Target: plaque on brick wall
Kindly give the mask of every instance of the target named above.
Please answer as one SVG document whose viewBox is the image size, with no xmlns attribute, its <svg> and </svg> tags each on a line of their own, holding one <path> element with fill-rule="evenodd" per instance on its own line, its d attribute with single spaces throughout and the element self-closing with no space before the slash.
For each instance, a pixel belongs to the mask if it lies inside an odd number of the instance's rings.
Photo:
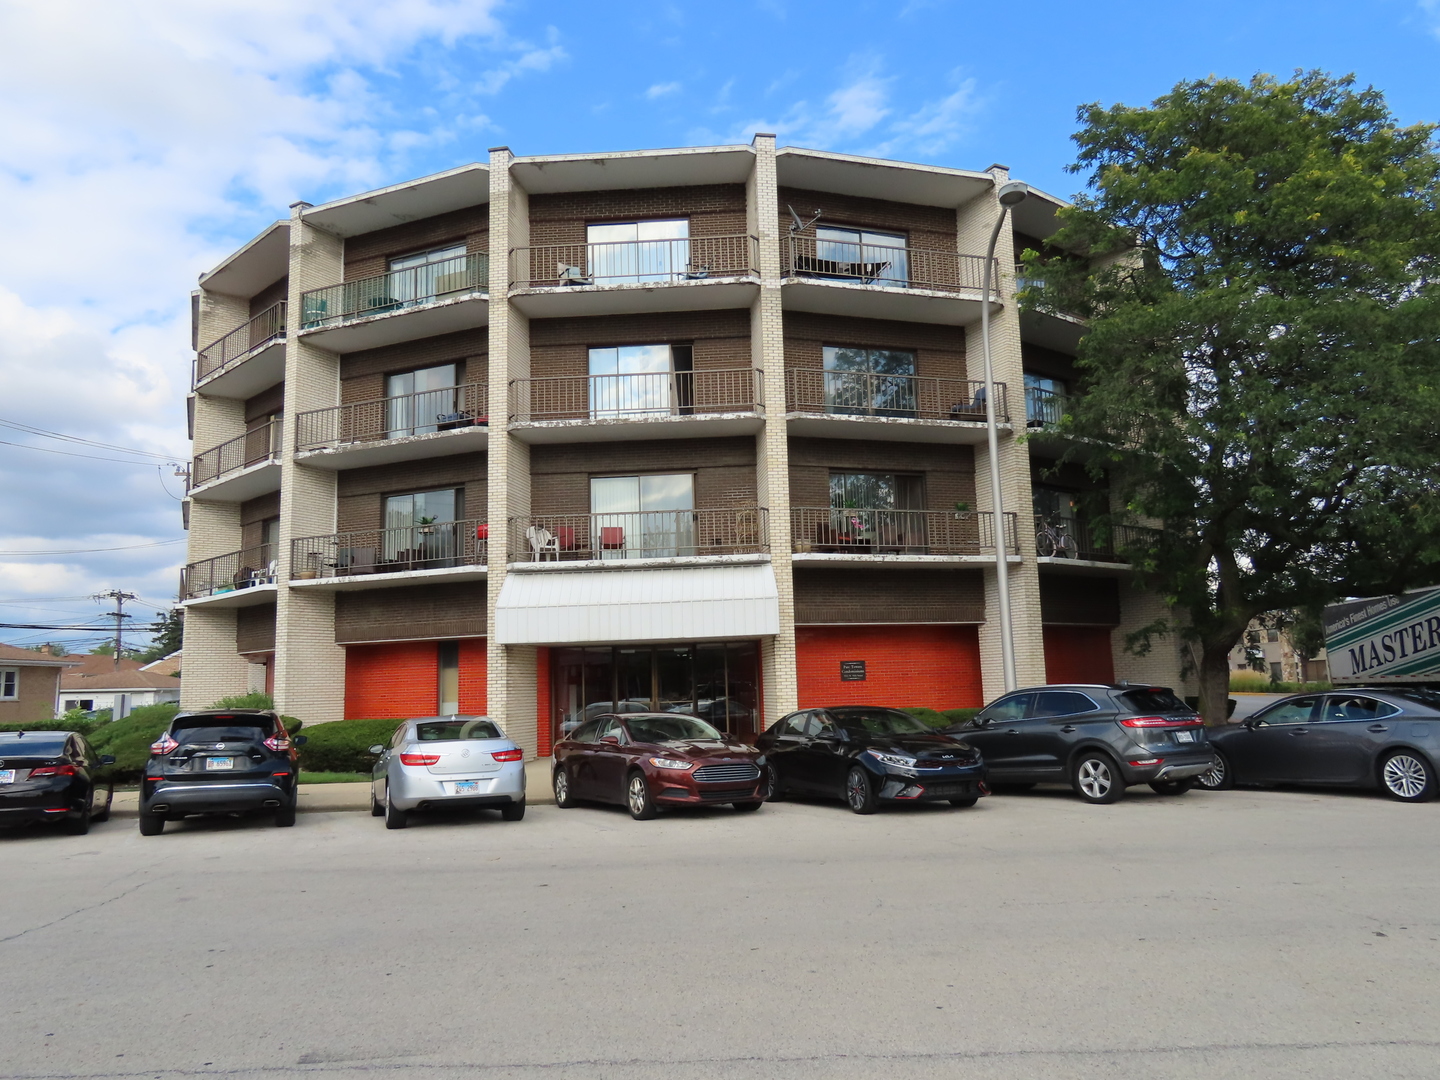
<svg viewBox="0 0 1440 1080">
<path fill-rule="evenodd" d="M 862 660 L 840 661 L 840 675 L 842 681 L 866 681 L 866 661 Z"/>
</svg>

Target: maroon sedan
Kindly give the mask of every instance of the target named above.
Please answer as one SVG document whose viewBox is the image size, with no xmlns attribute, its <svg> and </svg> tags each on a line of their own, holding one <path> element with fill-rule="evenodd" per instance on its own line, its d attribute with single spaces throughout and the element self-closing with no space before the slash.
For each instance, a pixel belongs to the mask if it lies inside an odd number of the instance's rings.
<svg viewBox="0 0 1440 1080">
<path fill-rule="evenodd" d="M 659 807 L 729 803 L 742 812 L 758 809 L 765 798 L 761 780 L 764 757 L 756 748 L 727 738 L 707 722 L 688 715 L 669 713 L 604 714 L 581 725 L 554 747 L 553 782 L 557 806 L 567 809 L 583 799 L 624 804 L 637 821 L 654 818 Z"/>
</svg>

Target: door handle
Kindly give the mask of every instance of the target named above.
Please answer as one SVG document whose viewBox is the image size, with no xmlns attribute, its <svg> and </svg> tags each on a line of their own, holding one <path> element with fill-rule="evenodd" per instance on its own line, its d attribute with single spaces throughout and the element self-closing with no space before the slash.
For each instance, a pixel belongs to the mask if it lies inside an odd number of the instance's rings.
<svg viewBox="0 0 1440 1080">
<path fill-rule="evenodd" d="M 1006 734 L 1013 735 L 1019 734 L 1018 729 L 1007 729 Z"/>
<path fill-rule="evenodd" d="M 1062 733 L 1073 733 L 1077 728 L 1073 725 L 1069 725 L 1067 724 L 1060 728 Z"/>
<path fill-rule="evenodd" d="M 1290 733 L 1292 737 L 1296 737 L 1305 735 L 1308 733 L 1306 729 L 1302 727 L 1291 731 Z"/>
<path fill-rule="evenodd" d="M 1382 724 L 1377 723 L 1370 725 L 1367 729 L 1368 731 L 1374 733 L 1381 733 L 1387 731 L 1388 727 Z"/>
</svg>

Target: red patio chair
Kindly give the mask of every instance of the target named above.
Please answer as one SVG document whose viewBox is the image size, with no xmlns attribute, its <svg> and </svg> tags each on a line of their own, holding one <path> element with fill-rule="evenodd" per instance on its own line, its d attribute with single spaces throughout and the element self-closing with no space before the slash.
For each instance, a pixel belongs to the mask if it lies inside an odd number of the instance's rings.
<svg viewBox="0 0 1440 1080">
<path fill-rule="evenodd" d="M 610 550 L 620 549 L 624 547 L 624 531 L 622 526 L 601 526 L 601 549 Z"/>
</svg>

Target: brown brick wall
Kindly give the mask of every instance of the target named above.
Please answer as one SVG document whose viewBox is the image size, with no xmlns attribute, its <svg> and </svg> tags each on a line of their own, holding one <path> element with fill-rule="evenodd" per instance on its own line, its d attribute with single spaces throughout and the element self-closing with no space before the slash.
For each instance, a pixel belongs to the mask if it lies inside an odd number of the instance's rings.
<svg viewBox="0 0 1440 1080">
<path fill-rule="evenodd" d="M 272 604 L 237 609 L 236 614 L 236 651 L 241 654 L 275 652 L 276 630 L 276 606 Z"/>
<path fill-rule="evenodd" d="M 980 623 L 984 621 L 984 590 L 981 572 L 970 570 L 881 570 L 795 566 L 794 575 L 796 624 L 945 622 L 952 623 Z"/>
<path fill-rule="evenodd" d="M 344 281 L 349 281 L 379 275 L 388 270 L 388 259 L 464 241 L 468 252 L 485 252 L 488 248 L 489 204 L 483 204 L 349 238 L 345 243 Z"/>
<path fill-rule="evenodd" d="M 744 185 L 735 184 L 547 194 L 530 196 L 530 241 L 533 246 L 586 242 L 586 224 L 685 217 L 690 219 L 690 236 L 722 236 L 747 234 Z"/>
<path fill-rule="evenodd" d="M 694 471 L 696 509 L 753 506 L 758 503 L 754 439 L 740 437 L 534 446 L 531 452 L 532 511 L 536 514 L 584 514 L 590 511 L 589 477 Z"/>
<path fill-rule="evenodd" d="M 457 364 L 457 382 L 485 381 L 487 377 L 488 332 L 484 327 L 344 355 L 341 361 L 341 403 L 346 404 L 379 399 L 385 396 L 385 376 L 453 362 Z"/>
<path fill-rule="evenodd" d="M 792 206 L 804 221 L 812 217 L 817 209 L 824 210 L 818 225 L 866 228 L 907 235 L 909 246 L 952 252 L 957 249 L 956 215 L 954 210 L 823 192 L 780 187 L 778 202 L 781 209 L 780 232 L 782 239 L 789 234 L 792 223 L 786 205 Z M 814 225 L 802 235 L 814 236 Z"/>
<path fill-rule="evenodd" d="M 792 507 L 825 507 L 829 505 L 829 473 L 835 471 L 916 473 L 923 475 L 926 510 L 950 510 L 958 500 L 975 506 L 974 456 L 971 447 L 963 445 L 940 445 L 853 440 L 794 438 L 790 440 L 790 491 Z"/>
<path fill-rule="evenodd" d="M 0 701 L 0 724 L 34 723 L 52 721 L 55 715 L 56 697 L 61 669 L 54 667 L 18 667 L 18 701 Z M 0 668 L 7 665 L 0 659 Z"/>
<path fill-rule="evenodd" d="M 245 404 L 245 420 L 248 427 L 252 427 L 269 416 L 283 411 L 284 399 L 284 384 L 280 383 L 247 400 Z"/>
<path fill-rule="evenodd" d="M 1046 625 L 1074 625 L 1119 626 L 1120 620 L 1119 584 L 1116 578 L 1088 577 L 1054 574 L 1042 574 L 1039 579 L 1042 623 Z"/>
<path fill-rule="evenodd" d="M 251 297 L 249 315 L 253 318 L 274 305 L 287 299 L 288 287 L 288 274 Z"/>
<path fill-rule="evenodd" d="M 241 503 L 240 510 L 241 536 L 240 547 L 247 548 L 258 545 L 262 542 L 262 526 L 264 521 L 280 517 L 280 492 L 273 492 Z"/>
<path fill-rule="evenodd" d="M 1069 389 L 1073 389 L 1079 378 L 1079 371 L 1072 356 L 1030 343 L 1022 343 L 1022 363 L 1025 371 L 1063 380 Z"/>
<path fill-rule="evenodd" d="M 802 312 L 786 312 L 785 317 L 785 356 L 787 368 L 823 369 L 823 347 L 827 345 L 909 349 L 916 352 L 917 372 L 920 376 L 961 379 L 967 378 L 964 328 L 929 324 L 820 315 Z"/>
<path fill-rule="evenodd" d="M 451 487 L 464 488 L 461 518 L 484 519 L 487 511 L 487 473 L 486 456 L 481 452 L 342 471 L 338 477 L 337 521 L 340 532 L 383 528 L 384 496 Z"/>
<path fill-rule="evenodd" d="M 751 365 L 751 330 L 748 310 L 722 310 L 538 320 L 531 323 L 531 374 L 538 378 L 588 375 L 588 348 L 646 344 L 693 343 L 695 370 L 710 370 L 743 367 Z"/>
<path fill-rule="evenodd" d="M 479 581 L 438 585 L 417 586 L 337 593 L 336 600 L 335 639 L 337 644 L 482 636 L 486 623 L 486 582 Z"/>
</svg>

